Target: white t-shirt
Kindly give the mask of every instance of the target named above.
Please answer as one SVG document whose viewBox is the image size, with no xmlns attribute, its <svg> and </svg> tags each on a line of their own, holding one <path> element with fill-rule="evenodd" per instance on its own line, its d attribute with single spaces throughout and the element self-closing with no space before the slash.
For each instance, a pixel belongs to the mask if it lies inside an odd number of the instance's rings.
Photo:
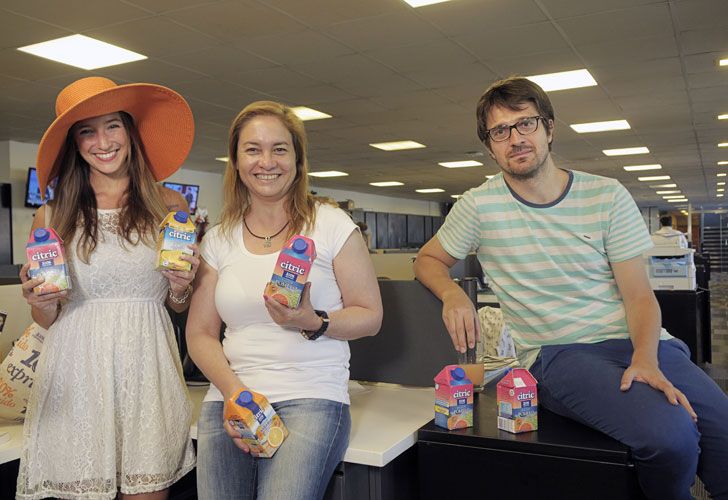
<svg viewBox="0 0 728 500">
<path fill-rule="evenodd" d="M 227 326 L 223 342 L 224 351 L 232 369 L 246 386 L 264 395 L 272 402 L 303 398 L 325 399 L 349 404 L 348 386 L 350 350 L 347 342 L 323 336 L 314 341 L 306 340 L 297 329 L 286 329 L 273 322 L 264 305 L 263 292 L 272 275 L 279 252 L 263 255 L 251 254 L 243 243 L 242 223 L 234 232 L 232 242 L 221 233 L 219 224 L 205 234 L 200 251 L 204 260 L 219 273 L 215 293 L 215 302 L 218 313 Z M 343 302 L 333 269 L 333 261 L 356 226 L 348 215 L 340 209 L 319 203 L 314 231 L 306 235 L 314 240 L 317 255 L 309 275 L 311 286 L 311 301 L 315 309 L 332 312 L 343 308 Z M 219 390 L 211 385 L 204 401 L 222 401 L 223 397 Z"/>
</svg>

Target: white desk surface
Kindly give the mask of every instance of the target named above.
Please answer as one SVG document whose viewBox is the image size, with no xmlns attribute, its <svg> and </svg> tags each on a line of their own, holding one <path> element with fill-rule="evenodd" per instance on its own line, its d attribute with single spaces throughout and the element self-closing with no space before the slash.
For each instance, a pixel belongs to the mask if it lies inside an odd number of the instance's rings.
<svg viewBox="0 0 728 500">
<path fill-rule="evenodd" d="M 350 389 L 352 426 L 349 445 L 344 458 L 345 462 L 382 467 L 416 443 L 418 429 L 434 417 L 434 388 L 409 388 L 387 385 L 361 385 L 355 382 L 349 382 Z M 10 440 L 0 445 L 0 464 L 18 459 L 20 454 L 22 439 L 22 423 L 8 423 L 0 420 L 0 432 L 10 432 Z M 197 431 L 196 424 L 202 400 L 207 390 L 207 386 L 190 386 L 189 390 L 193 405 L 193 424 L 191 430 L 192 437 L 196 438 Z"/>
</svg>

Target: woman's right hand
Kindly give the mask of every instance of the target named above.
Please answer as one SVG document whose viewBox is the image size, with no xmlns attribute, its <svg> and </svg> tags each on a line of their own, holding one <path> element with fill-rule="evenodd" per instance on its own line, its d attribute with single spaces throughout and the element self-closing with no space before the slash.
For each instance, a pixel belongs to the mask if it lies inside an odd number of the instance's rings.
<svg viewBox="0 0 728 500">
<path fill-rule="evenodd" d="M 67 290 L 41 295 L 34 294 L 33 288 L 46 280 L 42 277 L 38 277 L 34 279 L 29 279 L 28 274 L 29 264 L 27 263 L 21 267 L 19 276 L 22 284 L 21 288 L 23 296 L 29 305 L 39 310 L 45 315 L 51 316 L 56 315 L 61 298 L 65 298 L 67 294 Z"/>
<path fill-rule="evenodd" d="M 240 434 L 231 427 L 228 420 L 224 419 L 223 424 L 224 428 L 228 434 L 232 439 L 235 445 L 245 453 L 250 453 L 250 449 L 246 443 L 240 438 Z"/>
</svg>

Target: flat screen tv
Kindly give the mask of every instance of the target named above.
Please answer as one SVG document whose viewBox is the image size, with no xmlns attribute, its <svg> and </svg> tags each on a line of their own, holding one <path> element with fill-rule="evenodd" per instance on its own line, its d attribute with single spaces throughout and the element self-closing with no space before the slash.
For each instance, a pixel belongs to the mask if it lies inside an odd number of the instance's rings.
<svg viewBox="0 0 728 500">
<path fill-rule="evenodd" d="M 26 186 L 24 202 L 25 206 L 31 208 L 37 208 L 43 205 L 47 201 L 53 198 L 53 186 L 48 186 L 46 189 L 46 195 L 45 200 L 42 200 L 37 177 L 36 168 L 30 167 L 27 174 Z"/>
<path fill-rule="evenodd" d="M 163 186 L 174 190 L 180 192 L 187 202 L 191 214 L 195 213 L 197 206 L 197 202 L 199 191 L 199 185 L 194 185 L 169 182 L 163 182 Z"/>
</svg>

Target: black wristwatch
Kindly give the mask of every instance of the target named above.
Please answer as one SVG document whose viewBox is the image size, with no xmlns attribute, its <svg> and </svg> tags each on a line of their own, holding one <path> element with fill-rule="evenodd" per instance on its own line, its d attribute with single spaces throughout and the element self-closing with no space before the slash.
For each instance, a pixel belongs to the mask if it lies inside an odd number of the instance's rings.
<svg viewBox="0 0 728 500">
<path fill-rule="evenodd" d="M 300 332 L 303 336 L 305 338 L 312 341 L 317 339 L 323 335 L 326 331 L 328 327 L 330 321 L 328 315 L 326 311 L 318 310 L 313 310 L 322 320 L 322 324 L 320 328 L 315 331 L 301 330 Z"/>
</svg>

